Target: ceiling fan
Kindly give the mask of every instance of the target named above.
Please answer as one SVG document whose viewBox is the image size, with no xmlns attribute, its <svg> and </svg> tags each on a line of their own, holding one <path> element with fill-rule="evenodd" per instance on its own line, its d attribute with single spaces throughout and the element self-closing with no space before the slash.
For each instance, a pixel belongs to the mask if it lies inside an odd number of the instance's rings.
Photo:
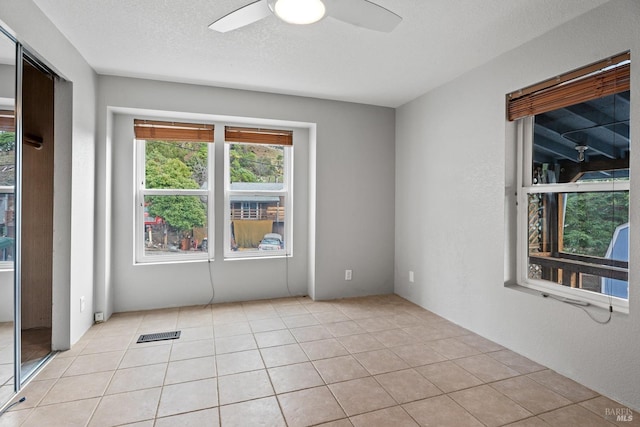
<svg viewBox="0 0 640 427">
<path fill-rule="evenodd" d="M 318 21 L 326 16 L 360 27 L 383 32 L 390 32 L 403 20 L 400 16 L 381 6 L 367 0 L 256 0 L 218 19 L 208 26 L 211 30 L 224 33 L 243 27 L 272 15 L 276 16 L 286 22 L 294 24 L 310 24 Z"/>
</svg>

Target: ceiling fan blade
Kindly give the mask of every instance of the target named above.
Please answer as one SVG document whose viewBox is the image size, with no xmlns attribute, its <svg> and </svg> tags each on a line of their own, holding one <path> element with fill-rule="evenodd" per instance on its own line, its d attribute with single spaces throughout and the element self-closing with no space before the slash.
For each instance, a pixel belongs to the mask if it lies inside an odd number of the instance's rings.
<svg viewBox="0 0 640 427">
<path fill-rule="evenodd" d="M 240 8 L 220 18 L 209 25 L 209 28 L 215 31 L 224 33 L 230 31 L 240 28 L 260 20 L 272 14 L 270 9 L 266 0 L 258 0 Z"/>
<path fill-rule="evenodd" d="M 401 17 L 385 8 L 367 0 L 323 0 L 327 9 L 327 15 L 350 24 L 369 29 L 384 32 L 390 32 L 402 21 Z"/>
</svg>

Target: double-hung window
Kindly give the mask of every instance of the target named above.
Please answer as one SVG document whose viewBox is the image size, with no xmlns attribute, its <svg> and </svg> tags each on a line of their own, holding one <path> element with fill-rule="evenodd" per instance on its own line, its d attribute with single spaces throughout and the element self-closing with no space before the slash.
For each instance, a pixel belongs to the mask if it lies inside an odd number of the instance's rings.
<svg viewBox="0 0 640 427">
<path fill-rule="evenodd" d="M 135 119 L 134 124 L 136 143 L 136 177 L 137 181 L 135 234 L 136 262 L 153 262 L 182 261 L 196 259 L 209 259 L 213 257 L 209 224 L 212 222 L 213 200 L 208 191 L 213 187 L 213 154 L 214 126 L 209 124 L 182 123 Z"/>
<path fill-rule="evenodd" d="M 13 269 L 15 241 L 15 154 L 16 141 L 14 111 L 0 110 L 0 269 Z"/>
<path fill-rule="evenodd" d="M 225 213 L 224 244 L 226 258 L 277 256 L 290 256 L 292 252 L 292 195 L 293 132 L 289 130 L 282 130 L 226 126 L 225 131 L 225 177 L 224 181 Z"/>
<path fill-rule="evenodd" d="M 517 120 L 518 138 L 518 283 L 571 302 L 586 303 L 628 311 L 629 232 L 630 146 L 629 122 L 630 106 L 630 55 L 626 53 L 508 95 L 508 120 Z"/>
</svg>

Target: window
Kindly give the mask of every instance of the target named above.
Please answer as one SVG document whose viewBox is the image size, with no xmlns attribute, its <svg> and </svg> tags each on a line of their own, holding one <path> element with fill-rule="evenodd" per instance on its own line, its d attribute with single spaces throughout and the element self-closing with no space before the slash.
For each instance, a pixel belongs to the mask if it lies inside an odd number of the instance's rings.
<svg viewBox="0 0 640 427">
<path fill-rule="evenodd" d="M 0 110 L 0 269 L 13 269 L 15 241 L 15 153 L 16 142 L 14 111 Z"/>
<path fill-rule="evenodd" d="M 629 214 L 630 139 L 629 130 L 630 98 L 630 57 L 627 53 L 509 95 L 508 104 L 509 120 L 518 120 L 518 275 L 520 284 L 551 294 L 606 307 L 613 306 L 624 311 L 628 310 Z"/>
<path fill-rule="evenodd" d="M 282 130 L 227 127 L 225 127 L 225 257 L 251 257 L 291 255 L 292 251 L 292 186 L 291 182 L 293 155 L 292 131 Z"/>
<path fill-rule="evenodd" d="M 209 243 L 209 225 L 212 221 L 213 199 L 208 190 L 213 188 L 213 125 L 142 120 L 134 120 L 134 127 L 137 146 L 137 160 L 136 239 L 136 261 L 141 262 L 157 262 L 212 258 L 212 247 Z"/>
</svg>

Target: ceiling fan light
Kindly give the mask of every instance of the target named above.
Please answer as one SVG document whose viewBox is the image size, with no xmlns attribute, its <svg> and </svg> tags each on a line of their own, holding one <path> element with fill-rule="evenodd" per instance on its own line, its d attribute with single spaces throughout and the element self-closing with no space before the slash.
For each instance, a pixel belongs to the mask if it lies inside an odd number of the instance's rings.
<svg viewBox="0 0 640 427">
<path fill-rule="evenodd" d="M 302 25 L 315 23 L 324 17 L 326 11 L 325 6 L 321 0 L 276 0 L 273 9 L 275 14 L 281 19 L 289 23 Z"/>
</svg>

